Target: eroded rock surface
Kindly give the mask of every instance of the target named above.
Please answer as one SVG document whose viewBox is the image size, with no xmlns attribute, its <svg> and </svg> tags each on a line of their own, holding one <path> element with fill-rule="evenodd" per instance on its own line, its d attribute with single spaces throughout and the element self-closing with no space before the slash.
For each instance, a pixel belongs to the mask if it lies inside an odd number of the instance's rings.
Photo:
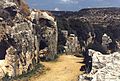
<svg viewBox="0 0 120 81">
<path fill-rule="evenodd" d="M 40 60 L 39 55 L 40 57 L 40 55 L 39 51 L 43 50 L 44 48 L 48 48 L 47 53 L 46 55 L 47 59 L 53 60 L 55 56 L 57 53 L 57 25 L 55 19 L 52 15 L 52 14 L 46 11 L 32 10 L 29 9 L 24 0 L 1 0 L 0 3 L 0 78 L 5 76 L 7 73 L 7 75 L 12 77 L 26 73 L 33 69 Z M 42 41 L 43 43 L 40 42 Z M 44 45 L 46 46 L 43 46 Z"/>
<path fill-rule="evenodd" d="M 120 65 L 120 53 L 118 52 L 116 52 L 112 54 L 108 55 L 104 55 L 99 52 L 89 49 L 89 55 L 92 56 L 92 69 L 90 73 L 88 74 L 86 74 L 80 75 L 80 80 L 78 81 L 111 81 L 109 80 L 115 81 L 119 81 L 120 79 L 120 69 L 119 71 Z"/>
</svg>

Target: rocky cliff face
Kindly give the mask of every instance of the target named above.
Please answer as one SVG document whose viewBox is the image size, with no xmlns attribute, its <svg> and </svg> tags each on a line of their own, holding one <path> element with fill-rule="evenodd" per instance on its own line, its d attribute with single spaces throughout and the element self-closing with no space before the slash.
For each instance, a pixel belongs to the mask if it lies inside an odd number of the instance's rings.
<svg viewBox="0 0 120 81">
<path fill-rule="evenodd" d="M 44 49 L 47 48 L 47 52 L 46 57 L 48 59 L 53 60 L 55 56 L 57 53 L 57 33 L 58 35 L 57 29 L 57 25 L 54 17 L 49 12 L 45 11 L 34 10 L 30 10 L 23 0 L 1 0 L 0 3 L 0 77 L 2 77 L 6 75 L 13 77 L 14 76 L 20 75 L 29 71 L 33 69 L 40 60 L 39 58 L 40 54 L 39 52 Z"/>
<path fill-rule="evenodd" d="M 79 81 L 108 81 L 112 80 L 115 81 L 119 81 L 120 79 L 120 69 L 119 71 L 120 65 L 120 53 L 118 52 L 116 52 L 110 55 L 104 55 L 99 52 L 89 49 L 89 55 L 92 56 L 92 68 L 91 72 L 86 74 L 80 75 Z"/>
<path fill-rule="evenodd" d="M 111 52 L 116 51 L 118 51 L 117 50 L 119 46 L 117 44 L 120 40 L 120 35 L 119 37 L 120 31 L 120 17 L 119 12 L 120 14 L 120 9 L 118 8 L 91 8 L 89 9 L 83 9 L 77 12 L 68 12 L 62 11 L 56 12 L 52 11 L 52 12 L 56 17 L 58 22 L 58 26 L 59 30 L 66 30 L 70 33 L 73 33 L 77 35 L 81 45 L 82 46 L 81 49 L 84 47 L 90 48 L 101 52 L 104 53 L 108 53 L 108 50 L 111 50 Z M 112 41 L 112 42 L 108 44 L 107 49 L 105 48 L 104 50 L 104 46 L 102 44 L 103 40 L 102 39 L 104 34 L 108 34 L 107 35 Z"/>
</svg>

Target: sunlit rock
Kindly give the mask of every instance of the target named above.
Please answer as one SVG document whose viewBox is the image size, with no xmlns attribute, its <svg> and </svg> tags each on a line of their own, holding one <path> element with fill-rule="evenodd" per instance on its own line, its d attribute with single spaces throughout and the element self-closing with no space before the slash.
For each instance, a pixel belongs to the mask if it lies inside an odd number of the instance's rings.
<svg viewBox="0 0 120 81">
<path fill-rule="evenodd" d="M 80 80 L 78 81 L 87 81 L 85 80 L 90 81 L 110 81 L 108 80 L 119 81 L 120 79 L 120 70 L 119 72 L 120 64 L 120 53 L 118 52 L 116 52 L 112 54 L 108 55 L 104 55 L 99 52 L 89 49 L 89 55 L 93 56 L 92 57 L 92 69 L 90 73 L 88 74 L 86 74 L 80 75 Z"/>
</svg>

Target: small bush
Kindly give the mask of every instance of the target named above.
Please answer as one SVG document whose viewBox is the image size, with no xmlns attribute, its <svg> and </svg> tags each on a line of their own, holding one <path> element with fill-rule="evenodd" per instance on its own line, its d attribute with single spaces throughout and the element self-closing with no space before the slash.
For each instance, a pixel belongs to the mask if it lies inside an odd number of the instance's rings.
<svg viewBox="0 0 120 81">
<path fill-rule="evenodd" d="M 20 12 L 25 16 L 29 16 L 30 15 L 30 11 L 28 5 L 26 3 L 22 2 L 21 3 L 19 6 L 20 6 L 20 10 L 22 10 Z"/>
</svg>

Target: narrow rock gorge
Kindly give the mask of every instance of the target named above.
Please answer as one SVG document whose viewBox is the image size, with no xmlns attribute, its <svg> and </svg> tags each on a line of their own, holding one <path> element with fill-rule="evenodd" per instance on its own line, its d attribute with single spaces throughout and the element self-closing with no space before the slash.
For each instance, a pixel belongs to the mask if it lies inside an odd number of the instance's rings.
<svg viewBox="0 0 120 81">
<path fill-rule="evenodd" d="M 34 69 L 37 65 L 43 59 L 47 61 L 53 60 L 58 56 L 56 55 L 64 53 L 67 54 L 65 57 L 70 54 L 70 59 L 74 54 L 78 58 L 82 56 L 84 59 L 83 63 L 85 63 L 85 67 L 84 65 L 80 70 L 85 71 L 85 74 L 81 75 L 80 74 L 79 81 L 89 80 L 87 81 L 99 81 L 97 80 L 103 81 L 103 78 L 107 78 L 109 80 L 111 79 L 108 77 L 116 78 L 119 80 L 120 75 L 118 69 L 120 64 L 119 63 L 120 57 L 119 53 L 120 49 L 120 8 L 93 8 L 83 9 L 79 11 L 50 11 L 44 10 L 30 9 L 29 7 L 24 0 L 1 0 L 0 3 L 0 79 L 7 75 L 7 76 L 11 77 L 15 77 L 29 72 Z M 103 77 L 104 76 L 106 72 L 107 76 Z M 76 65 L 76 60 L 75 63 Z"/>
<path fill-rule="evenodd" d="M 76 45 L 79 45 L 79 54 L 83 54 L 82 55 L 84 59 L 83 63 L 85 63 L 85 66 L 82 66 L 80 70 L 80 71 L 84 71 L 84 74 L 79 76 L 79 81 L 111 81 L 109 80 L 115 81 L 119 81 L 120 79 L 119 69 L 118 69 L 120 65 L 119 66 L 120 56 L 120 14 L 120 8 L 89 8 L 87 9 L 81 9 L 83 10 L 72 12 L 74 11 L 51 11 L 56 17 L 56 18 L 58 22 L 58 31 L 67 31 L 68 36 L 72 36 L 70 35 L 73 34 L 78 38 L 79 43 Z M 67 36 L 63 34 L 66 32 L 62 32 L 64 33 L 58 33 L 60 37 L 58 37 L 58 41 L 62 40 L 61 39 L 61 38 L 67 41 L 69 40 L 64 38 Z M 65 41 L 61 41 L 63 42 L 58 42 L 58 47 L 64 48 L 66 45 Z M 75 44 L 73 43 L 69 44 L 68 46 L 73 48 L 72 50 L 76 47 L 71 47 Z M 67 50 L 71 50 L 71 48 L 67 48 Z M 63 49 L 58 48 L 61 50 Z M 71 53 L 74 54 L 76 53 Z M 70 40 L 72 40 L 71 38 Z"/>
</svg>

